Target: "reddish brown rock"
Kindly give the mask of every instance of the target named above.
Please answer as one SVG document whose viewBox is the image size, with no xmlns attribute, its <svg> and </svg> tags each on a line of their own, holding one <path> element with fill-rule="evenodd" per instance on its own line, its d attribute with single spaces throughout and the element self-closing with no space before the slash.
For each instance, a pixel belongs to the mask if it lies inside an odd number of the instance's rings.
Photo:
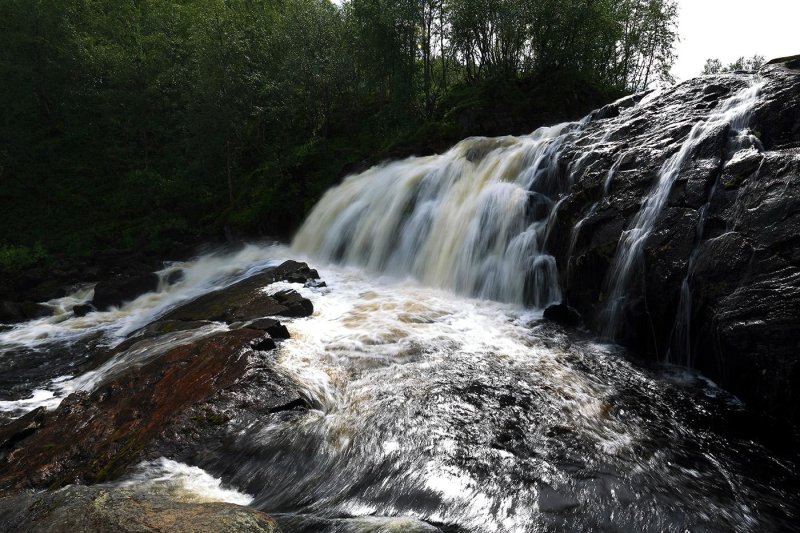
<svg viewBox="0 0 800 533">
<path fill-rule="evenodd" d="M 254 345 L 264 338 L 264 332 L 248 329 L 240 329 L 212 335 L 190 344 L 175 347 L 153 361 L 115 377 L 90 393 L 76 393 L 65 399 L 56 411 L 42 418 L 42 412 L 34 412 L 14 423 L 16 430 L 6 431 L 3 441 L 5 452 L 0 460 L 0 492 L 32 488 L 53 488 L 72 483 L 93 483 L 118 477 L 128 465 L 137 460 L 143 448 L 162 432 L 178 414 L 237 382 L 246 373 Z"/>
</svg>

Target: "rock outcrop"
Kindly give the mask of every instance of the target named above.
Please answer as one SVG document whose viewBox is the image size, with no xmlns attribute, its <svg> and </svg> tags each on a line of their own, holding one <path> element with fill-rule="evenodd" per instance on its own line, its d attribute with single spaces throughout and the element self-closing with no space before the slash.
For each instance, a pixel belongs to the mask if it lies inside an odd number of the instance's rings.
<svg viewBox="0 0 800 533">
<path fill-rule="evenodd" d="M 133 333 L 112 349 L 92 348 L 95 352 L 81 368 L 84 376 L 97 375 L 97 384 L 67 396 L 53 412 L 39 408 L 0 427 L 0 529 L 50 531 L 278 531 L 273 521 L 261 512 L 231 504 L 188 501 L 138 488 L 108 484 L 141 460 L 167 456 L 194 464 L 212 464 L 224 453 L 234 424 L 249 424 L 266 421 L 272 416 L 293 416 L 304 412 L 308 405 L 294 384 L 273 369 L 275 341 L 290 337 L 287 328 L 272 316 L 309 316 L 313 311 L 312 303 L 295 291 L 283 289 L 269 295 L 267 286 L 277 281 L 306 283 L 319 277 L 303 263 L 288 261 L 230 286 L 197 298 Z M 29 489 L 50 491 L 30 494 Z"/>
<path fill-rule="evenodd" d="M 254 533 L 279 533 L 279 529 L 274 520 L 262 512 L 242 506 L 227 503 L 195 501 L 175 495 L 128 488 L 70 486 L 57 491 L 41 493 L 24 493 L 0 499 L 0 531 L 35 531 L 45 533 L 95 533 L 118 532 L 173 531 L 191 533 L 207 532 Z"/>
<path fill-rule="evenodd" d="M 726 126 L 708 131 L 695 145 L 674 181 L 667 200 L 649 236 L 626 297 L 622 325 L 615 339 L 659 359 L 696 367 L 760 411 L 800 421 L 800 233 L 800 56 L 773 61 L 759 72 L 764 85 L 748 119 L 750 133 L 758 140 L 744 147 Z M 663 163 L 681 147 L 693 125 L 704 119 L 726 99 L 748 85 L 754 75 L 735 74 L 695 78 L 651 98 L 646 103 L 623 113 L 610 109 L 599 113 L 560 157 L 560 172 L 574 179 L 555 216 L 546 247 L 556 256 L 566 303 L 576 308 L 596 332 L 604 332 L 608 318 L 609 279 L 620 239 L 655 186 Z M 581 157 L 582 172 L 567 166 Z M 604 186 L 610 174 L 608 191 Z"/>
<path fill-rule="evenodd" d="M 253 350 L 251 346 L 265 335 L 261 331 L 242 329 L 212 335 L 192 343 L 175 347 L 140 368 L 134 367 L 88 393 L 76 393 L 66 398 L 53 413 L 32 412 L 15 422 L 24 428 L 4 437 L 6 449 L 0 468 L 0 491 L 57 487 L 73 483 L 93 483 L 116 478 L 131 464 L 138 459 L 143 448 L 159 435 L 175 417 L 191 406 L 236 383 L 245 373 Z M 44 420 L 33 426 L 34 422 L 44 414 Z"/>
</svg>

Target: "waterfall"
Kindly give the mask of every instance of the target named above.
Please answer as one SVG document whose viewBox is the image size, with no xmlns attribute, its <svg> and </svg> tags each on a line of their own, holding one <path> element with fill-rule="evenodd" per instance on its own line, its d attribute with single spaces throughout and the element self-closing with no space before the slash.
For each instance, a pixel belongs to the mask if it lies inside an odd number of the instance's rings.
<svg viewBox="0 0 800 533">
<path fill-rule="evenodd" d="M 548 223 L 558 197 L 571 183 L 559 168 L 559 157 L 569 140 L 590 121 L 586 120 L 541 128 L 529 136 L 466 139 L 442 155 L 404 160 L 375 167 L 361 174 L 348 177 L 342 184 L 327 192 L 312 212 L 294 240 L 293 249 L 327 260 L 362 266 L 374 272 L 400 276 L 412 276 L 424 284 L 482 298 L 541 307 L 561 299 L 555 259 L 543 249 Z"/>
<path fill-rule="evenodd" d="M 599 200 L 595 201 L 590 207 L 586 213 L 573 228 L 570 233 L 570 240 L 567 254 L 568 266 L 567 264 L 568 273 L 572 263 L 572 255 L 583 227 L 586 223 L 596 212 L 599 206 L 608 195 L 610 191 L 612 181 L 622 163 L 629 152 L 623 151 L 617 158 L 607 173 L 604 182 L 602 196 Z"/>
<path fill-rule="evenodd" d="M 604 335 L 611 339 L 617 338 L 622 321 L 622 316 L 634 277 L 643 258 L 643 250 L 649 236 L 665 205 L 673 184 L 687 161 L 693 156 L 696 148 L 720 127 L 729 126 L 733 137 L 739 136 L 748 123 L 750 112 L 755 104 L 764 82 L 755 78 L 749 85 L 722 102 L 709 118 L 694 125 L 679 150 L 665 161 L 659 172 L 656 185 L 644 201 L 641 208 L 626 231 L 621 236 L 615 254 L 608 282 L 608 295 Z"/>
<path fill-rule="evenodd" d="M 719 177 L 712 186 L 705 203 L 699 210 L 699 218 L 695 231 L 695 240 L 693 249 L 689 257 L 686 274 L 681 285 L 679 302 L 666 356 L 666 362 L 689 367 L 693 366 L 691 330 L 692 314 L 693 305 L 691 283 L 693 278 L 696 261 L 704 235 L 707 214 L 719 184 Z M 729 140 L 728 153 L 736 153 L 730 161 L 735 161 L 737 156 L 741 157 L 760 152 L 763 148 L 758 138 L 750 133 L 747 128 L 742 128 Z M 758 175 L 762 165 L 753 174 Z"/>
</svg>

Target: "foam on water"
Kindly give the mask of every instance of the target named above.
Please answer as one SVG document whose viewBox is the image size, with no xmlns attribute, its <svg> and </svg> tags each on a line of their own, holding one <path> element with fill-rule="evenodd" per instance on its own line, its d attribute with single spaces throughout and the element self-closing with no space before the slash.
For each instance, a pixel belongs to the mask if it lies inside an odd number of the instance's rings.
<svg viewBox="0 0 800 533">
<path fill-rule="evenodd" d="M 223 486 L 222 480 L 212 476 L 200 468 L 161 457 L 157 460 L 140 463 L 130 477 L 119 484 L 124 487 L 132 486 L 149 491 L 165 491 L 182 501 L 197 502 L 223 502 L 246 506 L 252 502 L 253 497 L 231 488 Z"/>
</svg>

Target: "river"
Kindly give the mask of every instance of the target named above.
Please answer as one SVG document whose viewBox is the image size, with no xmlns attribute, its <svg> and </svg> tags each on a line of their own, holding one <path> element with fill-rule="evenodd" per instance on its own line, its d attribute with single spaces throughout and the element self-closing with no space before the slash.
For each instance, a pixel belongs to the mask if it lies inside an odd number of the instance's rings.
<svg viewBox="0 0 800 533">
<path fill-rule="evenodd" d="M 756 531 L 790 529 L 797 518 L 797 467 L 790 457 L 763 444 L 737 425 L 750 419 L 742 404 L 711 382 L 681 367 L 639 364 L 621 347 L 596 341 L 587 333 L 565 330 L 541 319 L 541 312 L 521 305 L 468 297 L 425 286 L 410 277 L 374 275 L 358 268 L 313 263 L 328 286 L 314 289 L 281 282 L 267 288 L 272 292 L 291 286 L 313 301 L 314 316 L 287 321 L 292 337 L 278 344 L 276 368 L 298 386 L 312 408 L 295 417 L 274 416 L 241 428 L 233 420 L 229 455 L 200 469 L 165 459 L 141 465 L 121 483 L 170 483 L 200 498 L 248 504 L 274 515 L 287 531 L 316 530 L 319 518 L 335 519 L 339 531 L 403 530 L 435 526 L 450 531 L 624 530 L 629 531 Z M 23 324 L 0 334 L 8 380 L 15 370 L 8 362 L 11 348 L 50 353 L 50 379 L 31 384 L 32 396 L 0 402 L 0 409 L 17 415 L 38 405 L 55 406 L 68 392 L 90 389 L 107 376 L 141 362 L 142 350 L 129 350 L 88 375 L 65 375 L 75 351 L 53 349 L 90 343 L 114 345 L 129 332 L 197 294 L 227 285 L 297 253 L 284 246 L 248 246 L 238 252 L 205 256 L 193 262 L 171 265 L 162 274 L 182 269 L 184 278 L 112 311 L 72 318 L 68 307 L 90 297 L 90 289 L 53 304 L 64 307 L 63 314 Z M 191 338 L 228 327 L 219 323 L 191 333 Z M 188 337 L 168 338 L 160 343 L 181 343 Z M 412 527 L 405 519 L 422 520 Z"/>
</svg>

